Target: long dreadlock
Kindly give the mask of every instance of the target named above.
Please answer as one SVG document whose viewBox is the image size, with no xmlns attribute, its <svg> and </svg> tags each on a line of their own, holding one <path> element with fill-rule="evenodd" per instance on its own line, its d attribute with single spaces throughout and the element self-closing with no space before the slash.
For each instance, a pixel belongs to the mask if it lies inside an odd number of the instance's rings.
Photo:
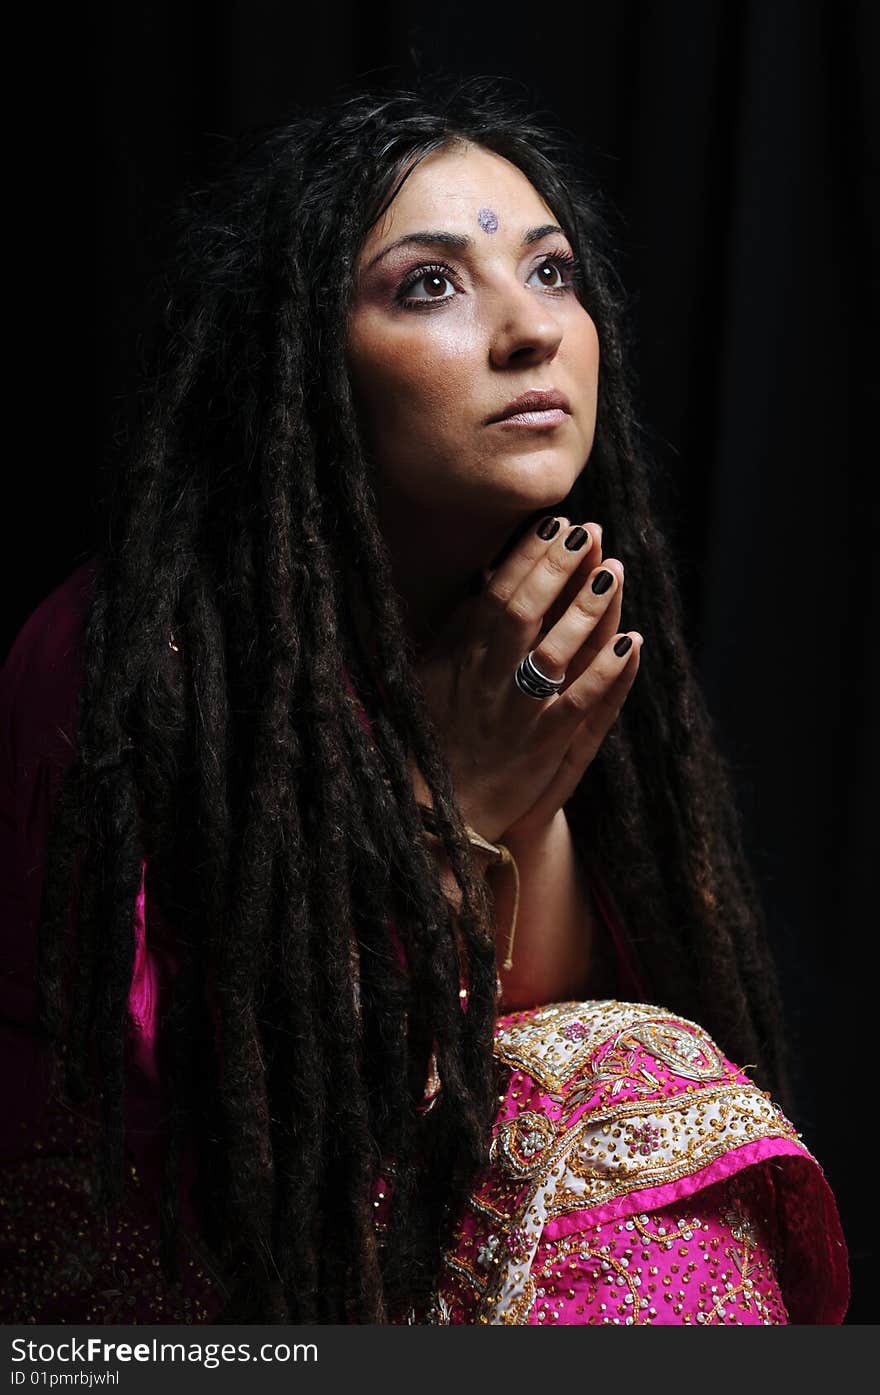
<svg viewBox="0 0 880 1395">
<path fill-rule="evenodd" d="M 683 642 L 674 568 L 652 514 L 625 364 L 622 294 L 604 249 L 604 224 L 562 133 L 520 107 L 498 80 L 472 79 L 411 92 L 359 93 L 263 132 L 239 149 L 222 179 L 191 195 L 178 244 L 162 362 L 138 444 L 119 473 L 87 632 L 77 748 L 57 805 L 40 934 L 41 1018 L 60 1051 L 72 1099 L 100 1098 L 100 1192 L 108 1208 L 122 1184 L 125 1017 L 134 953 L 132 910 L 145 858 L 150 894 L 176 932 L 181 957 L 169 1019 L 171 1124 L 161 1208 L 162 1268 L 175 1274 L 180 1160 L 187 1123 L 195 1121 L 205 1185 L 206 1234 L 229 1292 L 223 1321 L 385 1322 L 398 1307 L 428 1300 L 449 1224 L 484 1158 L 501 1080 L 491 1052 L 496 1009 L 494 933 L 485 885 L 473 872 L 448 767 L 425 706 L 375 507 L 373 470 L 361 444 L 345 363 L 346 314 L 359 247 L 415 162 L 457 140 L 476 143 L 518 164 L 559 219 L 583 267 L 578 293 L 597 325 L 602 356 L 595 448 L 565 507 L 572 516 L 602 518 L 607 549 L 627 559 L 627 595 L 646 640 L 638 683 L 567 809 L 581 853 L 619 909 L 655 1001 L 699 1020 L 770 1089 L 786 1089 L 773 972 L 726 774 Z M 463 904 L 453 917 L 428 848 L 420 840 L 407 756 L 414 756 L 428 783 Z M 393 1207 L 384 1241 L 377 1239 L 369 1188 L 382 1159 L 395 1158 Z M 429 1113 L 418 1111 L 433 1041 L 444 1089 Z M 347 671 L 373 722 L 369 742 L 344 679 Z M 370 646 L 352 616 L 356 587 L 370 618 Z M 467 1013 L 459 1002 L 459 953 L 471 986 Z M 389 917 L 402 937 L 405 972 L 389 945 Z"/>
</svg>

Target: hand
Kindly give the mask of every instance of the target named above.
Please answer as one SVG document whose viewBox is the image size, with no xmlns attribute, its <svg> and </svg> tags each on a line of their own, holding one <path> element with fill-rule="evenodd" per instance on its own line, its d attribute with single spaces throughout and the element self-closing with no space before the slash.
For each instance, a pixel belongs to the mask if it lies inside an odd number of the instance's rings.
<svg viewBox="0 0 880 1395">
<path fill-rule="evenodd" d="M 618 559 L 601 560 L 601 528 L 593 522 L 581 526 L 588 534 L 577 551 L 564 546 L 567 539 L 577 540 L 581 532 L 562 517 L 554 538 L 544 541 L 534 529 L 521 539 L 478 595 L 462 602 L 418 665 L 430 715 L 439 732 L 463 817 L 484 837 L 495 842 L 515 827 L 518 833 L 548 825 L 576 787 L 618 715 L 638 670 L 642 636 L 636 631 L 626 632 L 633 643 L 627 654 L 618 657 L 612 646 L 617 641 L 625 570 Z M 512 675 L 530 649 L 537 667 L 550 678 L 567 677 L 560 693 L 540 702 L 518 691 Z M 611 574 L 611 585 L 600 595 L 591 586 L 601 571 Z"/>
</svg>

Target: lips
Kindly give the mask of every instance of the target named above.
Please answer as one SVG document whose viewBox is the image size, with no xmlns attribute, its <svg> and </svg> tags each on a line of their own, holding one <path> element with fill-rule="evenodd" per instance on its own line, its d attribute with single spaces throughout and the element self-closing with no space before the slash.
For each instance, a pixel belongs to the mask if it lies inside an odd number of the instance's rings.
<svg viewBox="0 0 880 1395">
<path fill-rule="evenodd" d="M 547 411 L 558 409 L 570 414 L 571 409 L 568 398 L 562 393 L 552 389 L 527 391 L 506 405 L 500 412 L 489 418 L 486 425 L 526 412 Z"/>
</svg>

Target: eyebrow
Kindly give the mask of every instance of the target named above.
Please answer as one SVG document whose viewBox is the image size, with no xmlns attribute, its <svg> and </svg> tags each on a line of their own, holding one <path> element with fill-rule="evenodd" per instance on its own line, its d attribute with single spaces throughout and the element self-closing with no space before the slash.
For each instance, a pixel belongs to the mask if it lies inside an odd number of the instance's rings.
<svg viewBox="0 0 880 1395">
<path fill-rule="evenodd" d="M 397 239 L 372 258 L 363 271 L 368 272 L 380 261 L 396 248 L 407 244 L 437 245 L 449 247 L 459 250 L 466 250 L 475 246 L 474 239 L 467 235 L 444 230 L 421 230 L 404 235 Z M 527 246 L 543 237 L 553 233 L 565 235 L 563 228 L 551 223 L 529 229 L 523 236 L 522 245 Z"/>
</svg>

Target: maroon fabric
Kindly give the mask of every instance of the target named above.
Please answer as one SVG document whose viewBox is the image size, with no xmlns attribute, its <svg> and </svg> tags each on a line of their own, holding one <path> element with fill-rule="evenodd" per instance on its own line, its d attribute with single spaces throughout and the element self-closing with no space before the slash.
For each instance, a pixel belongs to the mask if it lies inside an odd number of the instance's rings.
<svg viewBox="0 0 880 1395">
<path fill-rule="evenodd" d="M 15 1063 L 9 1074 L 8 1110 L 0 1141 L 0 1158 L 20 1159 L 24 1137 L 36 1129 L 43 1110 L 48 1082 L 36 1032 L 36 940 L 51 815 L 63 776 L 73 756 L 78 696 L 82 678 L 84 620 L 94 592 L 96 565 L 90 561 L 79 568 L 31 615 L 13 646 L 0 680 L 0 1005 L 0 1038 L 5 1060 Z M 128 1046 L 135 1067 L 127 1099 L 126 1121 L 135 1158 L 147 1175 L 153 1175 L 161 1146 L 163 1098 L 152 1077 L 154 1065 L 138 1055 L 139 1039 L 133 1031 Z M 169 984 L 177 967 L 173 938 L 154 905 L 149 908 L 151 957 L 162 988 Z M 19 1122 L 18 1130 L 9 1130 L 9 1119 Z"/>
</svg>

